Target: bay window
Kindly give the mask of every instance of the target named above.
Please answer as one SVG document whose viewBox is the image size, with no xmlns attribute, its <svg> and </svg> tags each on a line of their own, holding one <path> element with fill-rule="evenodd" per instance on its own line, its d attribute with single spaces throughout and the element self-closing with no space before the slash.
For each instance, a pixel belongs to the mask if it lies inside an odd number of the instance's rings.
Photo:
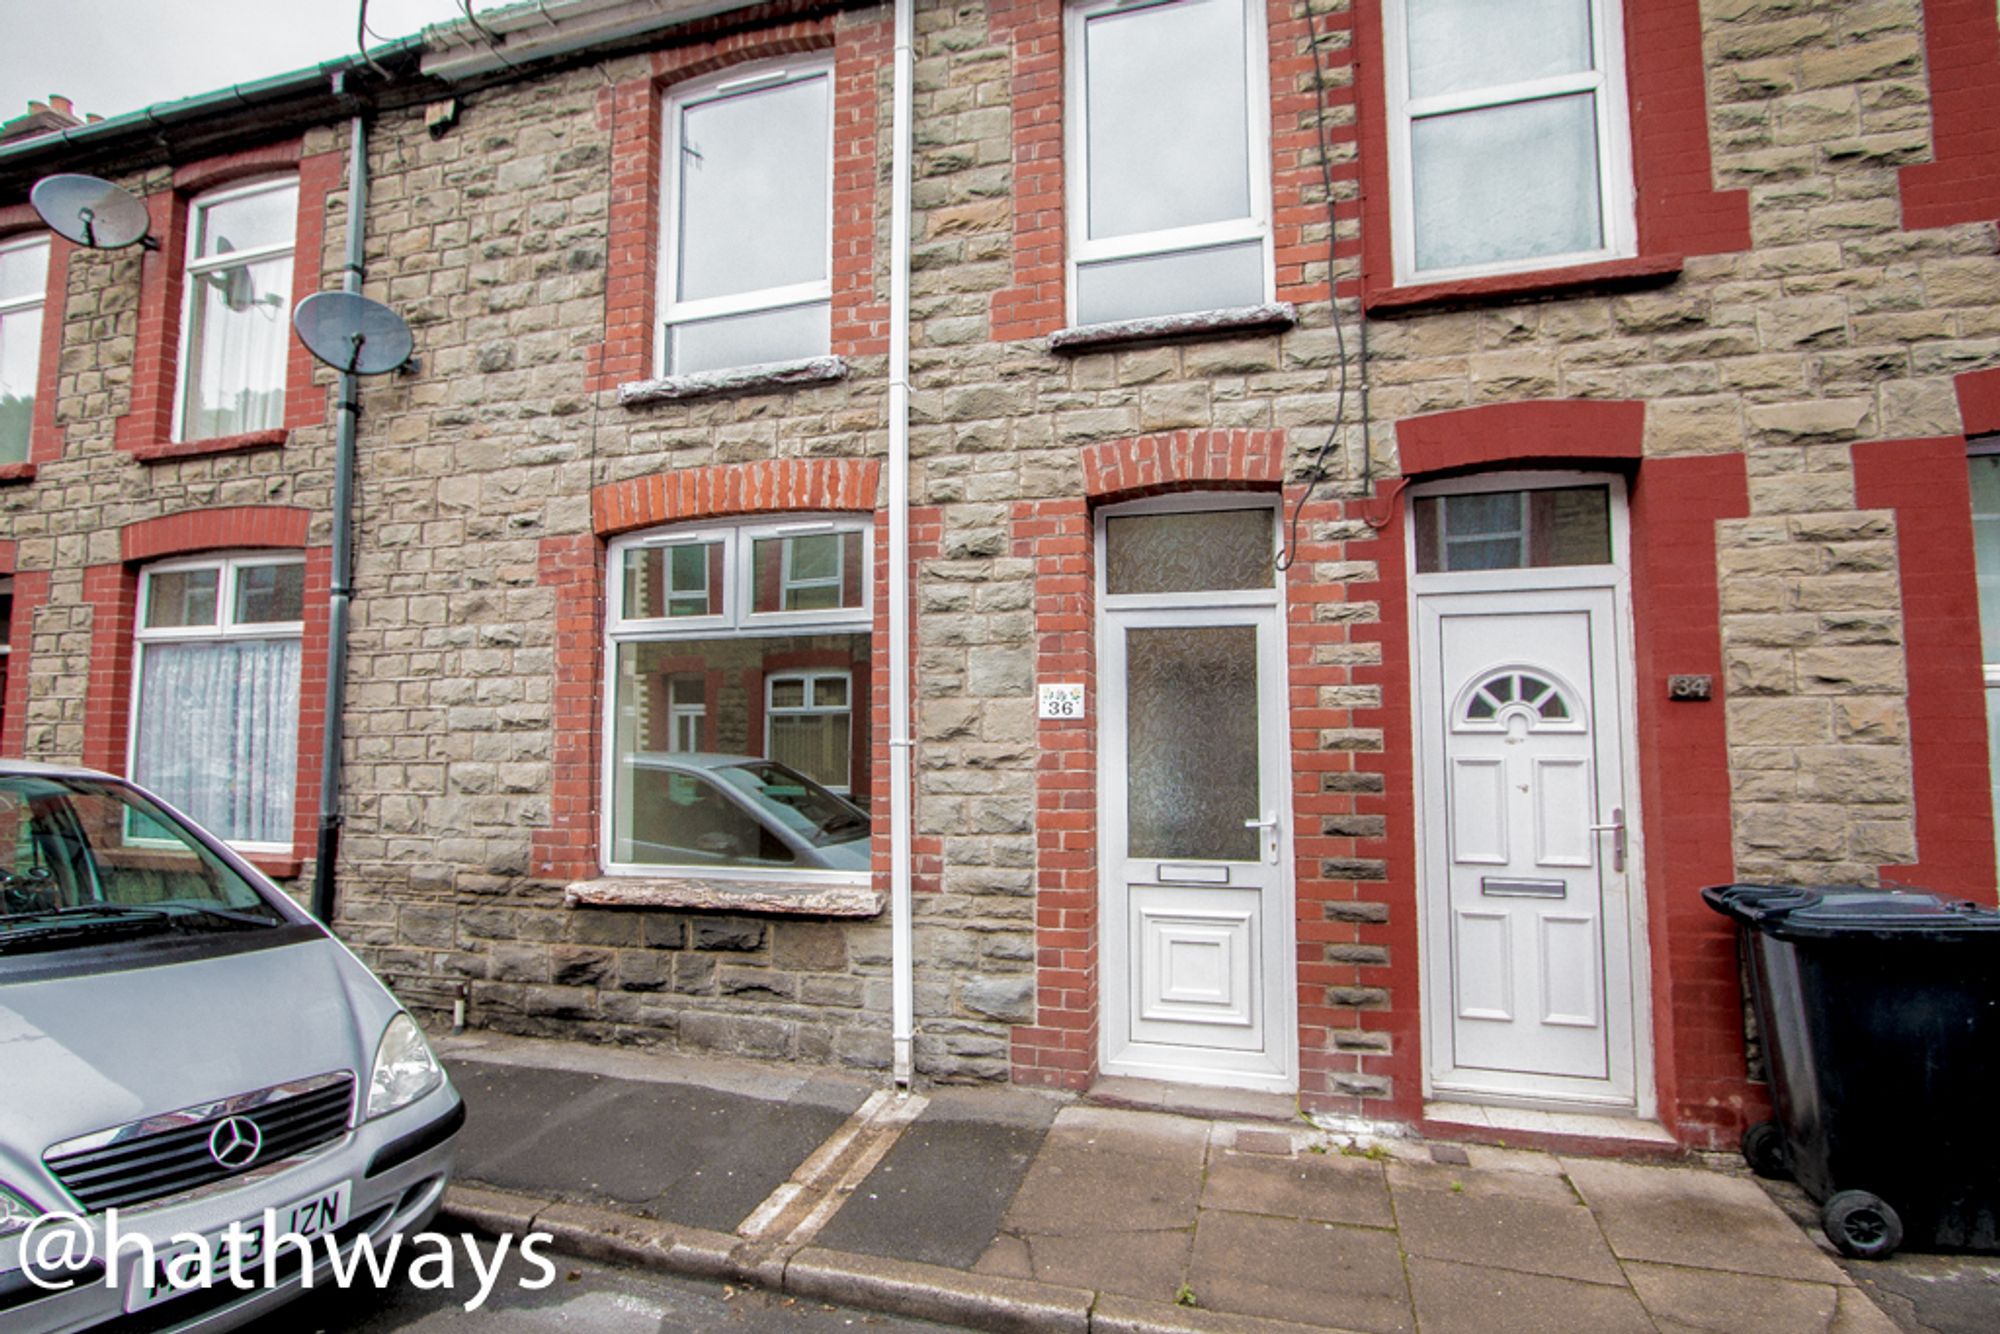
<svg viewBox="0 0 2000 1334">
<path fill-rule="evenodd" d="M 1527 0 L 1502 6 L 1486 0 L 1383 0 L 1395 281 L 1417 283 L 1511 273 L 1630 257 L 1638 251 L 1619 0 Z"/>
<path fill-rule="evenodd" d="M 871 785 L 867 708 L 870 688 L 869 532 L 863 520 L 798 518 L 660 530 L 618 539 L 609 549 L 607 563 L 606 807 L 601 831 L 603 864 L 612 871 L 715 870 L 730 873 L 861 873 L 868 868 Z"/>
<path fill-rule="evenodd" d="M 1149 4 L 1096 0 L 1070 6 L 1066 18 L 1069 305 L 1073 324 L 1087 325 L 1254 306 L 1272 300 L 1267 50 L 1262 6 L 1249 0 L 1172 0 Z"/>
<path fill-rule="evenodd" d="M 214 190 L 192 201 L 183 291 L 182 352 L 175 417 L 175 440 L 192 441 L 276 429 L 283 423 L 298 188 L 294 177 Z"/>
<path fill-rule="evenodd" d="M 50 248 L 46 235 L 22 240 L 0 241 L 0 465 L 25 462 L 28 458 L 38 379 Z"/>
<path fill-rule="evenodd" d="M 662 325 L 658 374 L 671 377 L 828 355 L 831 340 L 832 70 L 827 61 L 802 60 L 698 82 L 671 91 L 666 104 L 663 226 L 660 301 Z"/>
<path fill-rule="evenodd" d="M 219 836 L 245 850 L 285 852 L 292 850 L 304 589 L 303 558 L 262 553 L 164 562 L 148 567 L 141 576 L 128 773 Z"/>
</svg>

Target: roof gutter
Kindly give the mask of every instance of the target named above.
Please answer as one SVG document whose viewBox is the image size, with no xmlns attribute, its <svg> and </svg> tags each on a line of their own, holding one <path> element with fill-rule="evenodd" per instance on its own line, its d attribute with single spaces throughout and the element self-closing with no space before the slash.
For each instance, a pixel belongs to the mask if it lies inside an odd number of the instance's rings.
<svg viewBox="0 0 2000 1334">
<path fill-rule="evenodd" d="M 428 29 L 422 34 L 429 51 L 420 63 L 424 74 L 453 83 L 484 78 L 498 72 L 616 44 L 733 11 L 750 8 L 756 0 L 554 0 L 531 0 L 527 3 L 479 14 L 475 22 L 457 22 Z"/>
</svg>

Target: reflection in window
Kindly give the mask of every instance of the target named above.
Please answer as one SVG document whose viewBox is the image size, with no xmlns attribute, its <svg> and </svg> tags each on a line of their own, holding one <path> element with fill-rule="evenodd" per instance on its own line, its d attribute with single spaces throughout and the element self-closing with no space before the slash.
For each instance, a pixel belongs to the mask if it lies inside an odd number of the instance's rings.
<svg viewBox="0 0 2000 1334">
<path fill-rule="evenodd" d="M 2000 823 L 2000 441 L 1982 441 L 1969 460 L 1972 511 L 1989 745 L 1989 767 L 1995 818 Z"/>
<path fill-rule="evenodd" d="M 1609 487 L 1602 486 L 1484 492 L 1420 497 L 1413 502 L 1417 571 L 1422 574 L 1601 564 L 1611 562 Z"/>
<path fill-rule="evenodd" d="M 194 202 L 184 283 L 184 328 L 177 440 L 196 440 L 278 428 L 282 424 L 292 285 L 294 235 L 298 192 L 294 179 L 219 190 Z"/>
<path fill-rule="evenodd" d="M 40 365 L 44 302 L 50 247 L 45 235 L 0 243 L 0 465 L 27 461 Z"/>
</svg>

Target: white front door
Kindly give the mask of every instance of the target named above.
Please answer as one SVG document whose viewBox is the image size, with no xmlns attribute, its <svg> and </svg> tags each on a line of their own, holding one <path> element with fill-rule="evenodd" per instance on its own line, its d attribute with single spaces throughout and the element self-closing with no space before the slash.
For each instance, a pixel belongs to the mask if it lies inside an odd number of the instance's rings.
<svg viewBox="0 0 2000 1334">
<path fill-rule="evenodd" d="M 1510 569 L 1505 573 L 1418 575 L 1415 646 L 1422 835 L 1427 1081 L 1432 1097 L 1645 1112 L 1635 971 L 1642 961 L 1633 850 L 1619 578 L 1599 565 L 1591 570 Z"/>
<path fill-rule="evenodd" d="M 1282 626 L 1273 573 L 1268 568 L 1232 579 L 1170 574 L 1138 583 L 1174 592 L 1108 594 L 1101 604 L 1099 674 L 1104 996 L 1102 1070 L 1108 1073 L 1267 1089 L 1292 1088 L 1290 910 L 1283 824 L 1290 812 Z M 1245 526 L 1241 539 L 1254 544 L 1273 516 L 1268 504 L 1250 511 L 1232 504 L 1223 526 L 1203 522 L 1213 512 L 1134 515 L 1152 522 L 1129 540 L 1137 548 L 1154 540 L 1199 545 L 1232 523 Z M 1261 587 L 1209 589 L 1177 587 L 1179 583 L 1261 583 Z"/>
</svg>

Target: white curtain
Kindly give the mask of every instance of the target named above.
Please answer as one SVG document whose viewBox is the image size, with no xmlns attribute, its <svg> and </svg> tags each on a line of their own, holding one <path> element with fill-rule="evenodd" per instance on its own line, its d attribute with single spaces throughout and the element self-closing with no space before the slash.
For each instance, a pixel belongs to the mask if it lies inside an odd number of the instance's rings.
<svg viewBox="0 0 2000 1334">
<path fill-rule="evenodd" d="M 132 776 L 219 836 L 232 842 L 290 844 L 292 837 L 301 646 L 296 639 L 149 644 L 144 648 Z"/>
</svg>

